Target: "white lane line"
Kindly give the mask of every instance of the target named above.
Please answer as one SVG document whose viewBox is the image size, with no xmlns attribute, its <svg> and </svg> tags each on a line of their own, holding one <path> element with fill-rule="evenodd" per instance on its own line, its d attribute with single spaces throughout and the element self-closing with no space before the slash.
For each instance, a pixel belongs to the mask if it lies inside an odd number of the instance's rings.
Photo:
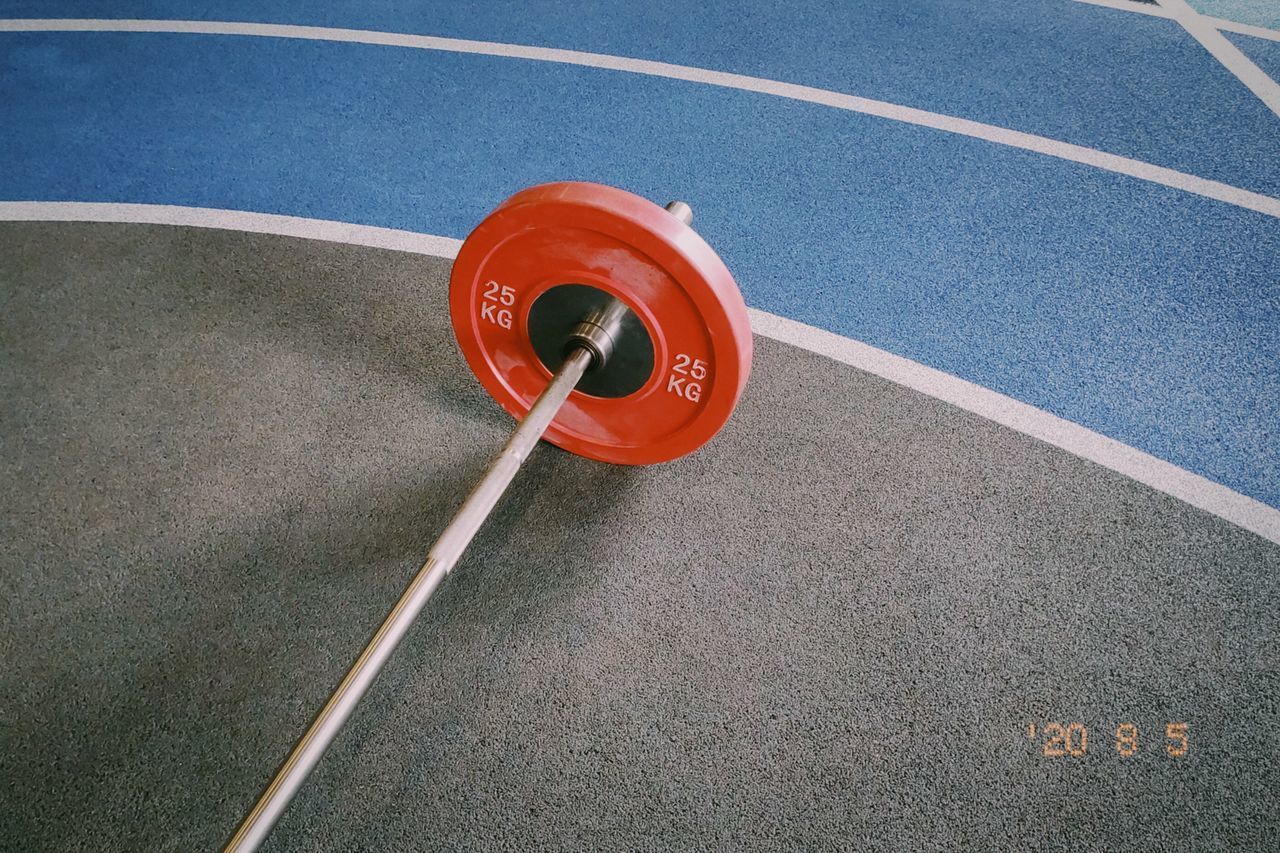
<svg viewBox="0 0 1280 853">
<path fill-rule="evenodd" d="M 1274 41 L 1280 41 L 1280 30 L 1271 29 L 1260 26 L 1229 21 L 1220 18 L 1201 16 L 1205 21 L 1217 29 Z"/>
<path fill-rule="evenodd" d="M 1142 483 L 1239 526 L 1280 545 L 1280 510 L 1111 438 L 1007 396 L 927 366 L 862 343 L 797 321 L 751 309 L 752 326 L 755 333 L 825 356 L 925 394 L 1052 445 Z"/>
<path fill-rule="evenodd" d="M 1211 25 L 1184 0 L 1158 0 L 1161 6 L 1220 63 L 1261 100 L 1276 116 L 1280 119 L 1280 86 L 1247 57 L 1243 52 Z"/>
<path fill-rule="evenodd" d="M 1154 488 L 1252 532 L 1280 545 L 1280 510 L 1096 432 L 999 393 L 913 361 L 827 331 L 756 309 L 749 309 L 754 333 L 836 360 L 940 400 L 1047 443 Z M 139 223 L 197 227 L 303 238 L 401 251 L 448 259 L 455 258 L 462 240 L 392 229 L 280 215 L 227 210 L 160 205 L 101 203 L 11 201 L 0 203 L 0 221 Z"/>
<path fill-rule="evenodd" d="M 159 20 L 47 19 L 0 19 L 0 31 L 110 32 L 167 33 L 269 37 L 379 45 L 515 58 L 597 68 L 693 82 L 787 98 L 930 128 L 1034 152 L 1155 183 L 1280 218 L 1280 199 L 1146 162 L 1040 136 L 965 119 L 823 89 L 748 76 L 646 60 L 568 50 L 521 45 L 360 30 L 274 24 Z"/>
<path fill-rule="evenodd" d="M 1172 16 L 1168 11 L 1156 5 L 1138 2 L 1134 0 L 1075 0 L 1078 2 L 1151 16 L 1168 19 Z"/>
<path fill-rule="evenodd" d="M 1221 18 L 1200 15 L 1208 25 L 1218 30 L 1236 33 L 1274 41 L 1280 41 L 1280 30 L 1276 30 Z M 1129 0 L 1073 0 L 1077 2 L 1171 20 L 1175 17 L 1168 10 L 1157 5 Z"/>
<path fill-rule="evenodd" d="M 283 215 L 209 208 L 146 204 L 73 202 L 0 201 L 0 221 L 89 222 L 186 226 L 302 238 L 385 249 L 451 259 L 455 257 L 462 243 L 457 239 L 395 229 Z"/>
</svg>

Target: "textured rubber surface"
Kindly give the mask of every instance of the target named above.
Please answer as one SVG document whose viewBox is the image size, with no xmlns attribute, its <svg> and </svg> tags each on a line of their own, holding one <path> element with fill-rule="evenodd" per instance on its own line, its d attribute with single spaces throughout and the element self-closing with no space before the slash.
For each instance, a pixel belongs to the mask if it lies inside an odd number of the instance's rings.
<svg viewBox="0 0 1280 853">
<path fill-rule="evenodd" d="M 1252 61 L 1258 65 L 1260 69 L 1274 80 L 1280 80 L 1280 41 L 1265 39 L 1231 33 L 1226 35 Z"/>
<path fill-rule="evenodd" d="M 733 421 L 704 451 L 670 465 L 618 469 L 542 446 L 278 829 L 271 849 L 878 848 L 1268 849 L 1276 834 L 1280 548 L 1115 475 L 941 403 L 798 350 L 759 340 L 755 372 Z M 0 225 L 0 542 L 0 846 L 7 850 L 211 849 L 225 838 L 385 612 L 510 425 L 466 370 L 447 325 L 445 262 L 389 252 L 279 238 L 155 226 Z M 1054 722 L 1089 726 L 1087 755 L 1049 759 L 1025 729 Z M 1112 732 L 1125 721 L 1140 728 L 1140 753 L 1120 758 Z M 1189 724 L 1188 755 L 1167 755 L 1166 725 Z"/>
<path fill-rule="evenodd" d="M 598 52 L 721 70 L 837 90 L 1017 129 L 1137 158 L 1275 195 L 1280 189 L 1280 175 L 1268 159 L 1277 148 L 1270 112 L 1173 21 L 1063 0 L 1027 0 L 1012 6 L 1003 0 L 928 0 L 924 2 L 849 3 L 845 0 L 798 0 L 783 4 L 761 0 L 653 0 L 632 4 L 598 0 L 521 0 L 517 2 L 408 4 L 397 0 L 212 0 L 198 4 L 177 0 L 0 0 L 0 17 L 186 19 L 299 24 L 425 34 Z M 712 122 L 712 128 L 735 137 L 751 135 L 743 126 Z M 471 92 L 477 109 L 489 95 Z M 521 137 L 527 146 L 537 133 Z"/>
<path fill-rule="evenodd" d="M 1202 14 L 1274 29 L 1280 29 L 1280 8 L 1271 0 L 1189 0 L 1189 4 Z"/>
<path fill-rule="evenodd" d="M 737 276 L 748 304 L 865 342 L 1025 401 L 1280 508 L 1280 364 L 1274 331 L 1280 324 L 1280 232 L 1276 218 L 1083 165 L 934 130 L 755 93 L 552 63 L 354 44 L 227 36 L 0 33 L 0 100 L 24 120 L 0 123 L 0 198 L 177 204 L 287 214 L 463 237 L 498 203 L 528 184 L 575 177 L 620 186 L 652 199 L 683 198 L 694 207 L 698 224 Z M 1273 173 L 1280 188 L 1280 139 L 1272 116 L 1235 79 L 1192 43 L 1209 67 L 1180 84 L 1228 102 L 1230 118 L 1195 112 L 1213 138 L 1205 157 L 1229 164 L 1228 141 L 1246 146 L 1249 168 Z M 1101 116 L 1095 90 L 1162 79 L 1151 67 L 1137 77 L 1102 67 L 1083 108 Z M 1136 27 L 1144 16 L 1053 0 Z M 1068 27 L 1056 38 L 1063 51 L 1094 43 Z M 1143 128 L 1142 137 L 1166 146 L 1181 135 Z M 1168 55 L 1138 35 L 1146 63 Z"/>
</svg>

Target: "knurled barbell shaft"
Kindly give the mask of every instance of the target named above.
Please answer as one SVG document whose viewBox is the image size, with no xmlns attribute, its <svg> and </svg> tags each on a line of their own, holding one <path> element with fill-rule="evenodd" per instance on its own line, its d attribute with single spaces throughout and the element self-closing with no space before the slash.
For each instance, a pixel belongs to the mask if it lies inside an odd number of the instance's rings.
<svg viewBox="0 0 1280 853">
<path fill-rule="evenodd" d="M 433 546 L 425 562 L 261 796 L 225 848 L 225 853 L 240 853 L 257 850 L 329 746 L 444 578 L 453 568 L 585 372 L 610 356 L 619 324 L 628 310 L 620 300 L 612 299 L 573 328 L 570 350 L 550 381 Z M 684 202 L 674 201 L 665 208 L 686 225 L 692 221 L 692 211 Z"/>
<path fill-rule="evenodd" d="M 226 851 L 253 851 L 259 847 L 309 774 L 319 761 L 442 580 L 450 572 L 586 370 L 592 365 L 593 357 L 588 349 L 576 348 L 566 358 L 542 394 L 493 460 L 480 480 L 436 542 L 423 565 L 250 812 L 226 847 Z"/>
</svg>

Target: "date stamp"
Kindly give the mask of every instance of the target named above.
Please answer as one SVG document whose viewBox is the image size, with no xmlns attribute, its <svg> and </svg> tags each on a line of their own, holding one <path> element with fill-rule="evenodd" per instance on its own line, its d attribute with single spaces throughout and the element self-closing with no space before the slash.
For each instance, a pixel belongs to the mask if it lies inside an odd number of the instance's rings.
<svg viewBox="0 0 1280 853">
<path fill-rule="evenodd" d="M 1116 753 L 1123 758 L 1135 757 L 1142 749 L 1162 750 L 1170 757 L 1176 759 L 1186 756 L 1190 749 L 1189 725 L 1185 722 L 1167 722 L 1162 737 L 1143 735 L 1136 724 L 1124 721 L 1115 726 L 1112 742 Z M 1033 722 L 1027 725 L 1025 732 L 1027 738 L 1038 745 L 1045 758 L 1079 758 L 1087 755 L 1090 748 L 1090 729 L 1081 722 L 1051 722 L 1040 724 Z"/>
</svg>

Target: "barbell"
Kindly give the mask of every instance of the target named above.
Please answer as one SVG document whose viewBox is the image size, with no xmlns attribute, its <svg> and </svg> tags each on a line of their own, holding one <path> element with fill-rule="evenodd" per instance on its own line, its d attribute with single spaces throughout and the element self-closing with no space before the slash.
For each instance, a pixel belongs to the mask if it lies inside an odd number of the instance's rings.
<svg viewBox="0 0 1280 853">
<path fill-rule="evenodd" d="M 584 182 L 561 182 L 526 188 L 499 205 L 464 241 L 450 275 L 449 309 L 454 332 L 467 363 L 490 395 L 520 423 L 431 549 L 423 565 L 231 838 L 225 851 L 253 851 L 260 846 L 435 591 L 450 572 L 540 439 L 597 461 L 638 466 L 677 459 L 701 447 L 725 425 L 738 401 L 751 370 L 752 340 L 746 307 L 734 279 L 717 254 L 691 227 L 692 211 L 681 201 L 662 207 L 622 189 Z"/>
</svg>

